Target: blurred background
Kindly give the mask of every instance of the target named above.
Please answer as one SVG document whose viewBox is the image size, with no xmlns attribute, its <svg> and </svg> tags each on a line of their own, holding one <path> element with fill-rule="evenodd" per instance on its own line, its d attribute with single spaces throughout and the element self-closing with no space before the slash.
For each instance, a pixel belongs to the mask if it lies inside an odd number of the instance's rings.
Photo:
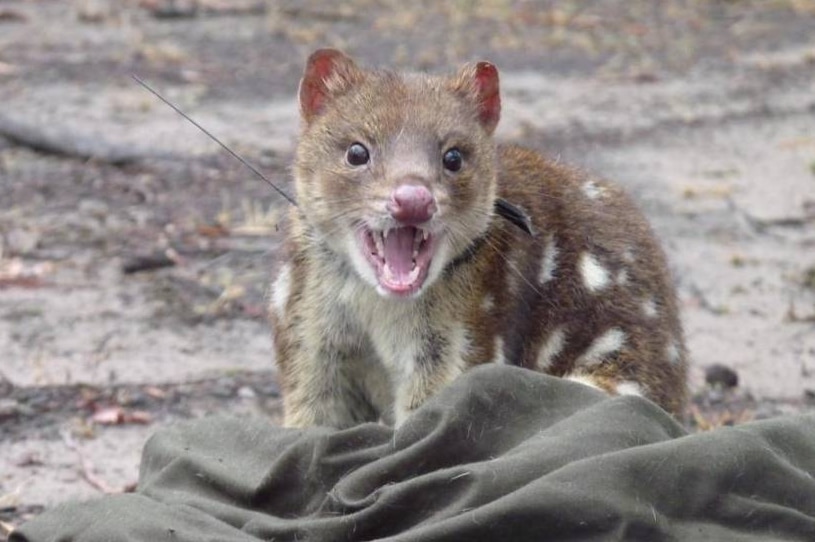
<svg viewBox="0 0 815 542">
<path fill-rule="evenodd" d="M 341 48 L 364 64 L 427 71 L 451 70 L 464 61 L 489 59 L 500 67 L 504 109 L 498 135 L 618 181 L 637 199 L 665 244 L 679 288 L 693 368 L 687 424 L 692 431 L 804 410 L 815 400 L 815 0 L 450 0 L 446 2 L 377 0 L 339 2 L 234 0 L 0 0 L 0 540 L 10 527 L 63 500 L 126 490 L 136 481 L 140 446 L 160 424 L 215 413 L 280 417 L 270 333 L 265 318 L 265 298 L 278 255 L 286 202 L 195 128 L 134 82 L 137 74 L 259 168 L 285 190 L 289 185 L 289 165 L 298 130 L 296 91 L 304 60 L 314 48 Z"/>
</svg>

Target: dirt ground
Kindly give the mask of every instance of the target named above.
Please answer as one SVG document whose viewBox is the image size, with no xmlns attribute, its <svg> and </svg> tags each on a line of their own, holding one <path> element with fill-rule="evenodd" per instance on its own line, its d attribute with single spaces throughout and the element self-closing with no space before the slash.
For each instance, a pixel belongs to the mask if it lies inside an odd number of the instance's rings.
<svg viewBox="0 0 815 542">
<path fill-rule="evenodd" d="M 304 58 L 317 46 L 336 46 L 370 63 L 435 71 L 478 58 L 492 59 L 501 69 L 504 112 L 499 134 L 503 140 L 521 142 L 620 182 L 636 197 L 665 243 L 677 279 L 691 357 L 694 400 L 686 421 L 692 431 L 811 409 L 815 396 L 815 0 L 520 1 L 496 0 L 412 3 L 409 9 L 392 0 L 352 0 L 348 2 L 0 0 L 0 540 L 9 528 L 62 501 L 129 489 L 137 478 L 140 447 L 156 428 L 175 420 L 223 412 L 279 418 L 280 406 L 264 300 L 280 242 L 277 231 L 286 203 L 253 174 L 133 81 L 131 73 L 146 80 L 285 188 L 298 124 L 295 91 Z"/>
</svg>

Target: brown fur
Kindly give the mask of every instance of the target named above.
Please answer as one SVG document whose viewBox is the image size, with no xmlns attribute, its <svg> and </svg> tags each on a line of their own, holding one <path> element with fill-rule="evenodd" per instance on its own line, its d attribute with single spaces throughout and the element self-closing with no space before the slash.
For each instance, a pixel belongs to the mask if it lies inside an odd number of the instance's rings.
<svg viewBox="0 0 815 542">
<path fill-rule="evenodd" d="M 397 423 L 468 367 L 499 360 L 576 379 L 613 393 L 641 392 L 674 414 L 681 411 L 685 398 L 685 352 L 675 296 L 664 256 L 645 220 L 618 187 L 549 161 L 533 151 L 513 146 L 496 146 L 491 136 L 499 113 L 484 96 L 481 78 L 498 88 L 488 64 L 468 65 L 451 78 L 364 71 L 341 53 L 328 51 L 320 62 L 311 61 L 300 89 L 304 123 L 294 167 L 299 208 L 293 208 L 288 236 L 289 264 L 275 284 L 271 309 L 276 351 L 284 389 L 285 423 L 290 426 L 323 425 L 343 426 L 378 419 Z M 363 219 L 373 226 L 388 225 L 383 203 L 404 178 L 431 188 L 439 209 L 438 222 L 446 252 L 433 257 L 430 276 L 419 294 L 408 299 L 384 298 L 361 273 L 349 235 Z M 523 209 L 532 218 L 533 236 L 492 212 L 497 196 Z M 372 151 L 369 167 L 351 168 L 343 161 L 346 147 L 361 141 Z M 453 176 L 441 169 L 441 153 L 452 146 L 466 150 L 465 168 Z M 557 246 L 551 277 L 542 271 L 546 253 Z"/>
</svg>

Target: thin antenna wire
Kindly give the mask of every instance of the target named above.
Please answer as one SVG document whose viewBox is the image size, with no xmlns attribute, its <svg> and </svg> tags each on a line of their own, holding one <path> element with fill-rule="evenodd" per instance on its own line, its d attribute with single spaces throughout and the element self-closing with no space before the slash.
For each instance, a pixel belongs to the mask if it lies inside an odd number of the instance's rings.
<svg viewBox="0 0 815 542">
<path fill-rule="evenodd" d="M 291 204 L 297 207 L 297 203 L 294 199 L 279 188 L 247 161 L 223 143 L 215 136 L 172 103 L 165 98 L 136 75 L 131 73 L 131 77 L 139 84 L 162 101 L 180 115 L 199 129 L 249 169 L 257 176 L 268 184 Z"/>
</svg>

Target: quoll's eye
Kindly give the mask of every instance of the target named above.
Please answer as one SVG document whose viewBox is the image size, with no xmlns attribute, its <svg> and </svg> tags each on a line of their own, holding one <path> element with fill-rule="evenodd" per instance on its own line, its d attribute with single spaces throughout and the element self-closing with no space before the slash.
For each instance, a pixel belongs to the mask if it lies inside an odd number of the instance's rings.
<svg viewBox="0 0 815 542">
<path fill-rule="evenodd" d="M 370 158 L 368 149 L 362 144 L 357 142 L 349 146 L 346 153 L 346 160 L 349 165 L 354 166 L 361 166 L 366 164 L 369 162 Z"/>
<path fill-rule="evenodd" d="M 453 173 L 457 172 L 461 169 L 463 160 L 461 152 L 456 148 L 451 148 L 444 153 L 443 158 L 443 165 L 446 170 Z"/>
</svg>

